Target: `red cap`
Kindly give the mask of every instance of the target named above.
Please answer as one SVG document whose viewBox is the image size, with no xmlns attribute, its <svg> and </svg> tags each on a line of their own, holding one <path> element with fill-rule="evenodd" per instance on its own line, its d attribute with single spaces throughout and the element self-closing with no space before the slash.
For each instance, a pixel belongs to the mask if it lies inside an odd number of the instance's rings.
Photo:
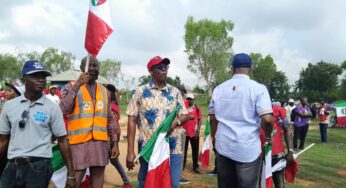
<svg viewBox="0 0 346 188">
<path fill-rule="evenodd" d="M 148 71 L 150 71 L 153 66 L 161 63 L 165 63 L 166 65 L 170 64 L 170 60 L 167 58 L 163 58 L 163 60 L 160 56 L 156 56 L 154 57 L 148 62 L 147 67 Z"/>
</svg>

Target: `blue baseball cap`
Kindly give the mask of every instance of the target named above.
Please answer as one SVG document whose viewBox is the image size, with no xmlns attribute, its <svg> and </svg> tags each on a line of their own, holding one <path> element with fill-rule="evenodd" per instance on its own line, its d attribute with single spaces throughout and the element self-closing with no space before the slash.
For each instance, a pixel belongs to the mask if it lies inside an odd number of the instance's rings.
<svg viewBox="0 0 346 188">
<path fill-rule="evenodd" d="M 239 53 L 241 54 L 236 54 L 233 58 L 231 62 L 232 63 L 232 67 L 235 68 L 251 68 L 252 62 L 251 58 L 246 54 L 244 53 Z"/>
<path fill-rule="evenodd" d="M 23 67 L 22 71 L 22 75 L 29 75 L 35 73 L 42 72 L 46 74 L 46 76 L 51 76 L 51 73 L 45 69 L 45 68 L 39 61 L 35 60 L 29 60 L 31 61 L 26 61 Z"/>
</svg>

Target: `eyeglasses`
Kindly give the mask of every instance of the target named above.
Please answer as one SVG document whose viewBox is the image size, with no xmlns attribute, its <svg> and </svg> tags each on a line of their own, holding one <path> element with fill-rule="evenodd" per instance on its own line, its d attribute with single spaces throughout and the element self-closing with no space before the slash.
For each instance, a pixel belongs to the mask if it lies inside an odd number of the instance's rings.
<svg viewBox="0 0 346 188">
<path fill-rule="evenodd" d="M 162 70 L 168 70 L 169 69 L 169 65 L 168 65 L 161 63 L 162 64 L 155 65 L 154 64 L 153 69 Z"/>
<path fill-rule="evenodd" d="M 21 115 L 22 119 L 19 123 L 19 128 L 23 129 L 25 126 L 28 119 L 29 111 L 25 110 L 26 111 L 23 111 Z"/>
</svg>

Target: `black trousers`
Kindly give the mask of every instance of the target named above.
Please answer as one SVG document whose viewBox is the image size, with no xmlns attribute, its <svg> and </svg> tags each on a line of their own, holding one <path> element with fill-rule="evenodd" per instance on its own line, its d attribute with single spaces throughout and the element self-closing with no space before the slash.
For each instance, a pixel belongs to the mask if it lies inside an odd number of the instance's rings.
<svg viewBox="0 0 346 188">
<path fill-rule="evenodd" d="M 192 150 L 193 170 L 199 167 L 198 163 L 199 147 L 199 137 L 192 137 L 186 136 L 186 138 L 184 152 L 183 169 L 185 169 L 186 162 L 187 156 L 188 147 L 189 143 L 190 143 Z"/>
<path fill-rule="evenodd" d="M 299 149 L 303 149 L 304 147 L 305 139 L 307 135 L 309 127 L 309 124 L 306 125 L 301 127 L 299 127 L 295 126 L 294 132 L 293 143 L 294 148 L 297 148 L 298 144 L 298 139 L 300 140 Z"/>
<path fill-rule="evenodd" d="M 226 157 L 222 155 L 218 154 L 217 160 L 218 170 L 217 175 L 218 187 L 221 188 L 258 188 L 259 184 L 261 164 L 261 155 L 255 160 L 251 162 L 247 163 L 239 162 Z"/>
</svg>

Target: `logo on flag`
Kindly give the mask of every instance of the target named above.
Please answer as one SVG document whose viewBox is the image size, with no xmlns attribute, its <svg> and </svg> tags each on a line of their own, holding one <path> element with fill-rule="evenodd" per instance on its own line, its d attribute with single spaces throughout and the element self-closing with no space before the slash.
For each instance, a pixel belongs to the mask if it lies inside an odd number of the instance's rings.
<svg viewBox="0 0 346 188">
<path fill-rule="evenodd" d="M 97 6 L 102 4 L 107 1 L 105 0 L 92 0 L 91 2 L 93 6 Z"/>
</svg>

